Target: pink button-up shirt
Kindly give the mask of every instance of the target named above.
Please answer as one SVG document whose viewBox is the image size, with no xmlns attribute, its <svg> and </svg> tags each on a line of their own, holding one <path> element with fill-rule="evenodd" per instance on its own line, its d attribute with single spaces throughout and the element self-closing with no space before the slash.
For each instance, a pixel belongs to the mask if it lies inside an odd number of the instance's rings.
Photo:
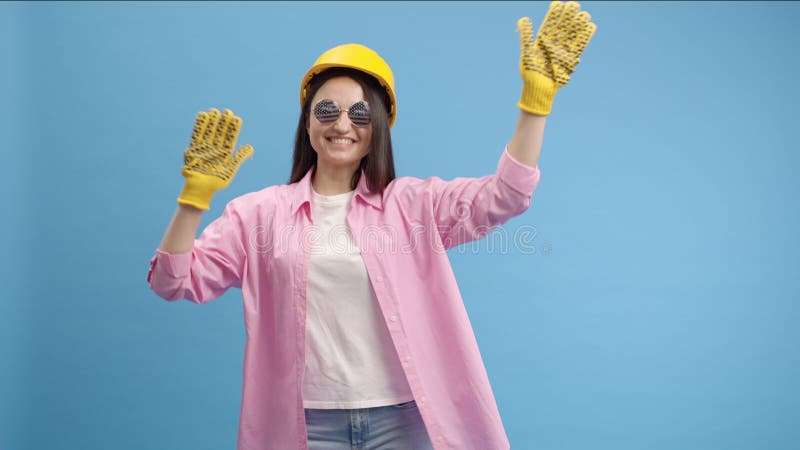
<svg viewBox="0 0 800 450">
<path fill-rule="evenodd" d="M 346 219 L 355 243 L 360 250 L 386 326 L 435 450 L 501 450 L 510 448 L 479 349 L 445 249 L 480 238 L 528 208 L 541 172 L 513 159 L 506 149 L 502 153 L 495 173 L 484 177 L 455 179 L 400 177 L 393 180 L 382 193 L 369 192 L 362 173 Z M 148 281 L 155 293 L 168 300 L 186 299 L 200 304 L 214 299 L 233 286 L 242 290 L 247 340 L 244 359 L 243 388 L 238 439 L 238 450 L 308 450 L 302 393 L 305 359 L 306 293 L 310 255 L 316 231 L 311 218 L 311 169 L 300 182 L 269 187 L 229 201 L 221 217 L 210 223 L 195 241 L 191 252 L 171 254 L 158 250 L 151 261 Z"/>
</svg>

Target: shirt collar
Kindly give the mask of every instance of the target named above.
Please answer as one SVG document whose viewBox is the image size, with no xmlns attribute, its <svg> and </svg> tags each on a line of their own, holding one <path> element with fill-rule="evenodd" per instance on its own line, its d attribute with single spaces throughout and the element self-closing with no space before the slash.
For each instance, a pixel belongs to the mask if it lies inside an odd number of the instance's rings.
<svg viewBox="0 0 800 450">
<path fill-rule="evenodd" d="M 306 203 L 310 203 L 312 195 L 312 183 L 311 185 L 312 175 L 315 168 L 312 166 L 307 172 L 301 180 L 293 184 L 291 211 L 292 215 L 296 214 L 300 207 Z M 355 197 L 359 197 L 369 204 L 378 209 L 383 209 L 383 204 L 382 193 L 369 191 L 368 188 L 366 174 L 362 168 L 361 173 L 355 192 Z"/>
</svg>

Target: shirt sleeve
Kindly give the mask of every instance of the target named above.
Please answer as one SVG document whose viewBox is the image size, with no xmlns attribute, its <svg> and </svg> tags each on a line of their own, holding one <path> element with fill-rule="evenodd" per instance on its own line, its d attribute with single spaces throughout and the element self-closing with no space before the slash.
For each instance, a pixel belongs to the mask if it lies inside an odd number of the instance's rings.
<svg viewBox="0 0 800 450">
<path fill-rule="evenodd" d="M 439 234 L 446 249 L 484 237 L 499 225 L 524 212 L 530 205 L 533 193 L 540 179 L 540 168 L 525 165 L 514 159 L 505 147 L 494 174 L 478 178 L 456 178 L 449 182 L 437 177 L 432 177 L 428 186 L 433 202 L 433 214 Z"/>
<path fill-rule="evenodd" d="M 232 201 L 226 207 L 222 215 L 208 225 L 194 242 L 193 249 L 187 253 L 173 254 L 157 249 L 151 260 L 147 280 L 152 290 L 163 298 L 170 301 L 186 299 L 196 303 L 204 303 L 215 299 L 221 295 L 230 287 L 241 287 L 246 254 L 244 248 L 242 220 Z"/>
</svg>

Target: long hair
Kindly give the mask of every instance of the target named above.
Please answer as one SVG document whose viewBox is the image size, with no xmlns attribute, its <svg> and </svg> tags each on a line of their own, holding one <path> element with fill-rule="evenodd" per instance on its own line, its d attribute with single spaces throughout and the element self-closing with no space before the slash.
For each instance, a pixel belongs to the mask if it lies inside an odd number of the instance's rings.
<svg viewBox="0 0 800 450">
<path fill-rule="evenodd" d="M 358 168 L 351 177 L 351 189 L 356 189 L 363 169 L 366 177 L 368 189 L 373 192 L 381 192 L 395 177 L 395 171 L 388 115 L 389 96 L 375 78 L 358 70 L 346 68 L 332 68 L 322 72 L 311 79 L 298 122 L 295 140 L 292 168 L 289 183 L 299 182 L 312 166 L 316 172 L 317 154 L 311 145 L 307 128 L 310 118 L 311 101 L 318 90 L 328 79 L 345 75 L 359 83 L 370 106 L 372 133 L 369 153 L 363 157 Z"/>
</svg>

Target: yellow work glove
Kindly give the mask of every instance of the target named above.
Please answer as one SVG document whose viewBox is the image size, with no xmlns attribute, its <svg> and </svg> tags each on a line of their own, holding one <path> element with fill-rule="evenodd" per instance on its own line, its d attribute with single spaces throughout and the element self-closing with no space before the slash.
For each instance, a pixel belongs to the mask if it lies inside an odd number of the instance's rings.
<svg viewBox="0 0 800 450">
<path fill-rule="evenodd" d="M 181 204 L 189 205 L 207 211 L 210 207 L 210 202 L 215 192 L 228 186 L 243 161 L 254 153 L 251 145 L 243 145 L 233 156 L 233 152 L 242 122 L 241 118 L 237 117 L 229 110 L 225 110 L 223 114 L 213 108 L 206 112 L 201 112 L 197 115 L 189 147 L 185 150 L 182 174 L 186 179 L 184 187 L 177 201 Z"/>
<path fill-rule="evenodd" d="M 552 1 L 534 42 L 531 23 L 528 17 L 520 18 L 517 25 L 521 40 L 520 70 L 523 80 L 523 91 L 518 105 L 522 110 L 539 115 L 549 115 L 555 95 L 557 90 L 568 82 L 571 74 L 579 62 L 579 58 L 596 30 L 596 25 L 590 22 L 591 16 L 587 11 L 579 11 L 580 5 L 573 1 L 568 2 Z"/>
</svg>

